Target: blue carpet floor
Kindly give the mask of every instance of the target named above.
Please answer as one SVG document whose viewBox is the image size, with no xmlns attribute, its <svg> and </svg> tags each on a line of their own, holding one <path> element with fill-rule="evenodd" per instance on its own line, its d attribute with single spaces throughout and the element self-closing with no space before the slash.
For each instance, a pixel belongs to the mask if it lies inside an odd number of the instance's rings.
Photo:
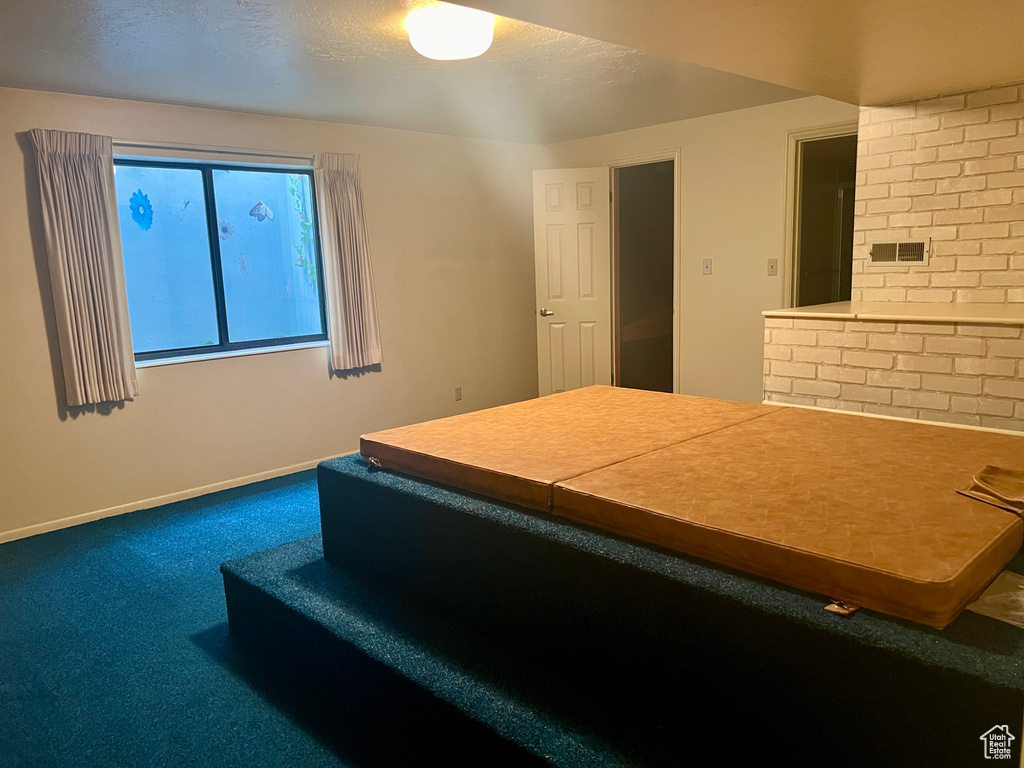
<svg viewBox="0 0 1024 768">
<path fill-rule="evenodd" d="M 312 471 L 0 545 L 0 768 L 31 766 L 300 766 L 517 763 L 519 758 L 487 731 L 443 710 L 356 659 L 341 679 L 323 680 L 303 675 L 302 659 L 263 659 L 239 651 L 229 638 L 220 563 L 320 531 L 315 475 Z"/>
</svg>

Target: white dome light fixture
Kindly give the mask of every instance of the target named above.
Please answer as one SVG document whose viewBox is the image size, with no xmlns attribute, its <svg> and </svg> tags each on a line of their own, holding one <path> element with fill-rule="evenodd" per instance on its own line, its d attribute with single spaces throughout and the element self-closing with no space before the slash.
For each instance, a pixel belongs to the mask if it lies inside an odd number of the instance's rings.
<svg viewBox="0 0 1024 768">
<path fill-rule="evenodd" d="M 493 40 L 494 18 L 493 14 L 460 6 L 440 3 L 416 9 L 408 14 L 405 24 L 412 47 L 424 57 L 437 60 L 457 60 L 477 57 L 487 51 Z"/>
</svg>

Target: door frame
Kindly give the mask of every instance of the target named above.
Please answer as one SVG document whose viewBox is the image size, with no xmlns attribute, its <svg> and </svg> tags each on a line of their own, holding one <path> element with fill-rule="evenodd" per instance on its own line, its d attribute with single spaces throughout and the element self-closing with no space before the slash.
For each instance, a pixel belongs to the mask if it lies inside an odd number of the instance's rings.
<svg viewBox="0 0 1024 768">
<path fill-rule="evenodd" d="M 618 169 L 667 161 L 673 162 L 673 327 L 673 393 L 679 393 L 680 384 L 681 332 L 681 230 L 680 226 L 681 218 L 681 149 L 675 148 L 636 155 L 621 157 L 606 161 L 610 173 L 611 207 L 610 225 L 611 241 L 611 259 L 612 315 L 611 319 L 612 341 L 612 362 L 613 384 L 617 386 L 620 379 L 620 354 L 618 333 L 619 317 L 619 287 L 617 278 L 619 261 L 618 215 Z"/>
<path fill-rule="evenodd" d="M 802 143 L 809 141 L 841 137 L 858 134 L 858 121 L 846 121 L 807 129 L 787 132 L 787 156 L 785 238 L 783 254 L 783 307 L 788 308 L 793 307 L 798 298 L 798 280 L 799 276 L 798 251 L 798 225 L 800 218 L 800 199 L 802 191 Z"/>
</svg>

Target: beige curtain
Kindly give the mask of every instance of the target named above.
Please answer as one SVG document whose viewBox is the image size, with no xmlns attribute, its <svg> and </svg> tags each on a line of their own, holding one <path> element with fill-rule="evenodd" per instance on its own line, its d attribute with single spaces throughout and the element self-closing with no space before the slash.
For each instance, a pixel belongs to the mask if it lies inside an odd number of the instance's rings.
<svg viewBox="0 0 1024 768">
<path fill-rule="evenodd" d="M 323 153 L 316 156 L 314 168 L 324 271 L 332 368 L 337 371 L 354 370 L 382 362 L 381 348 L 360 177 L 358 155 Z"/>
<path fill-rule="evenodd" d="M 139 394 L 130 331 L 117 211 L 111 137 L 37 129 L 30 133 L 35 152 L 40 187 L 45 238 L 68 405 L 73 406 L 130 399 Z"/>
</svg>

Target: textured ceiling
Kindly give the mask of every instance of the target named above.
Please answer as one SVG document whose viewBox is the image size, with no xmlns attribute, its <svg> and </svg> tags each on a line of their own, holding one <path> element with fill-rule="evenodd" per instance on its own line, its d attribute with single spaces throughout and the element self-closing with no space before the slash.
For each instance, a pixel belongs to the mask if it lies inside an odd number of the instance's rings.
<svg viewBox="0 0 1024 768">
<path fill-rule="evenodd" d="M 208 106 L 461 135 L 544 143 L 595 135 L 789 99 L 803 93 L 608 43 L 506 19 L 498 19 L 493 48 L 481 58 L 458 62 L 431 62 L 412 51 L 402 26 L 411 3 L 398 0 L 256 0 L 4 0 L 0 20 L 0 85 L 15 87 Z"/>
<path fill-rule="evenodd" d="M 457 0 L 463 4 L 587 36 L 857 104 L 892 103 L 974 88 L 1024 81 L 1024 59 L 1020 39 L 1024 23 L 1024 0 Z"/>
</svg>

